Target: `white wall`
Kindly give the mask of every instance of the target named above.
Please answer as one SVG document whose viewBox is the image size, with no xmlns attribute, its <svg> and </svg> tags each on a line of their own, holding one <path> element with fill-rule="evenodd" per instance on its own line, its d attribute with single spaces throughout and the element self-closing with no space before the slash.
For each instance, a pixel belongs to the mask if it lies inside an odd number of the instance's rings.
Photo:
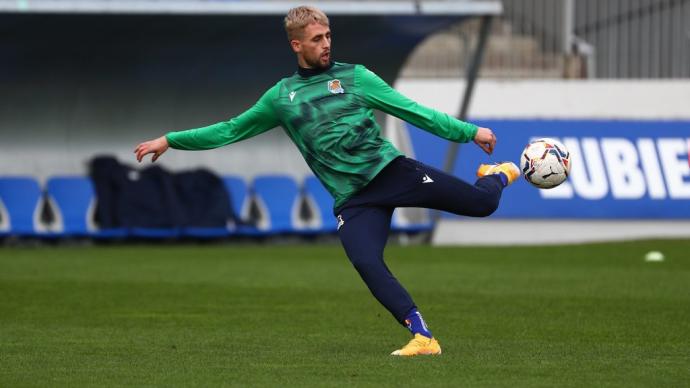
<svg viewBox="0 0 690 388">
<path fill-rule="evenodd" d="M 476 85 L 469 113 L 470 118 L 497 119 L 501 118 L 606 119 L 690 119 L 690 80 L 649 81 L 645 80 L 626 81 L 612 80 L 535 80 L 513 81 L 479 80 Z M 421 103 L 455 115 L 459 113 L 461 99 L 465 84 L 463 80 L 427 79 L 404 79 L 396 82 L 396 88 L 404 94 L 412 96 Z"/>
</svg>

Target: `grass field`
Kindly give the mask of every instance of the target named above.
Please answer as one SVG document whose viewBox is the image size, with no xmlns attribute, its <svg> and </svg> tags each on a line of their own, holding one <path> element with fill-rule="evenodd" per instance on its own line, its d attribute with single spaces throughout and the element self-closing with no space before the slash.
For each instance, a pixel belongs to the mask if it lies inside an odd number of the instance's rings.
<svg viewBox="0 0 690 388">
<path fill-rule="evenodd" d="M 389 247 L 386 253 L 390 267 L 412 294 L 444 349 L 442 356 L 403 359 L 388 354 L 408 341 L 410 335 L 372 298 L 338 245 L 289 246 L 128 246 L 0 248 L 0 387 L 47 386 L 385 386 L 570 387 L 690 386 L 690 241 L 647 241 L 630 243 L 544 247 L 472 248 Z M 649 250 L 662 250 L 668 259 L 660 263 L 644 263 L 643 256 Z"/>
</svg>

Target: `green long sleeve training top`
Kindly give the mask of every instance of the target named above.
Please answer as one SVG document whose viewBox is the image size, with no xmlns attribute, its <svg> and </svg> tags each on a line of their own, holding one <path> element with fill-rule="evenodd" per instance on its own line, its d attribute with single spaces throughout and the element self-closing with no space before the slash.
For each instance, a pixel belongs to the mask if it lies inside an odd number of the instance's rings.
<svg viewBox="0 0 690 388">
<path fill-rule="evenodd" d="M 250 109 L 230 120 L 200 128 L 168 133 L 166 138 L 172 148 L 186 150 L 199 150 L 216 148 L 255 136 L 278 126 L 282 127 L 298 148 L 310 168 L 335 199 L 334 208 L 338 208 L 373 179 L 389 162 L 403 154 L 381 135 L 381 130 L 375 119 L 373 109 L 377 109 L 397 117 L 429 132 L 454 142 L 469 142 L 476 136 L 477 125 L 460 121 L 448 115 L 418 104 L 394 90 L 378 76 L 363 66 L 336 62 L 325 71 L 312 71 L 301 69 L 290 77 L 284 78 L 268 90 Z"/>
</svg>

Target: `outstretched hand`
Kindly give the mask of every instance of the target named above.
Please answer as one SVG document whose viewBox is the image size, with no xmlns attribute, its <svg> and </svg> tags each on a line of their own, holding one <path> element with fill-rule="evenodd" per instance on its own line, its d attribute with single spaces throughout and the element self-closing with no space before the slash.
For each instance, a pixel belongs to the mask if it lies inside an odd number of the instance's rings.
<svg viewBox="0 0 690 388">
<path fill-rule="evenodd" d="M 491 129 L 487 128 L 479 127 L 474 139 L 475 144 L 476 144 L 485 152 L 490 155 L 491 155 L 494 149 L 497 140 L 495 135 Z"/>
<path fill-rule="evenodd" d="M 137 162 L 141 162 L 145 155 L 153 153 L 152 162 L 155 162 L 169 147 L 168 141 L 164 135 L 159 138 L 141 143 L 135 148 L 134 152 L 136 155 Z"/>
</svg>

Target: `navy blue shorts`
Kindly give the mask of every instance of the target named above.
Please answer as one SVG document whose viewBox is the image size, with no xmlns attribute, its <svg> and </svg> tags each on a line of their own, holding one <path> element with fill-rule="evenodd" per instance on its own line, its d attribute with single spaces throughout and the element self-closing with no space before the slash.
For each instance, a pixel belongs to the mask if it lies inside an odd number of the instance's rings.
<svg viewBox="0 0 690 388">
<path fill-rule="evenodd" d="M 384 262 L 383 253 L 388 237 L 393 210 L 397 207 L 418 207 L 441 210 L 464 216 L 483 217 L 490 215 L 496 210 L 501 196 L 503 185 L 498 174 L 481 178 L 472 184 L 415 160 L 401 156 L 393 160 L 365 187 L 334 212 L 338 221 L 338 234 L 348 257 L 372 293 L 401 324 L 409 312 L 416 306 L 408 293 L 391 273 Z"/>
</svg>

